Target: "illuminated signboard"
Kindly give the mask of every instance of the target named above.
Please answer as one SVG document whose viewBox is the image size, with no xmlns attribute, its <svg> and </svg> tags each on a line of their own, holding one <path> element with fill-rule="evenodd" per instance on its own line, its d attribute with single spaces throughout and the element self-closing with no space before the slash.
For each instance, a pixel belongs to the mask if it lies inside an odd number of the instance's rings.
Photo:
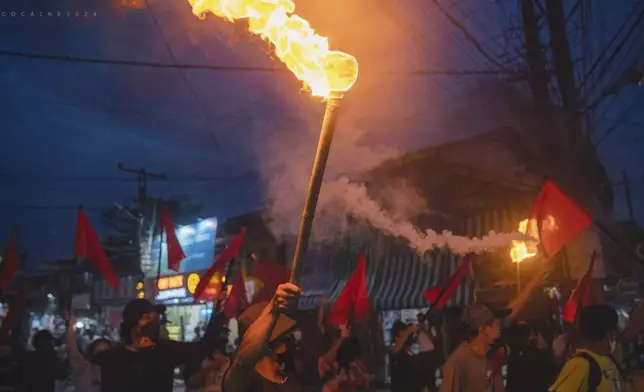
<svg viewBox="0 0 644 392">
<path fill-rule="evenodd" d="M 168 304 L 177 303 L 185 303 L 193 301 L 193 295 L 200 281 L 200 273 L 191 273 L 178 275 L 166 276 L 155 280 L 158 291 L 154 299 L 158 302 Z M 203 294 L 202 299 L 206 300 L 210 300 L 217 295 L 221 288 L 221 284 L 225 281 L 225 277 L 216 272 L 211 279 Z M 232 286 L 228 286 L 229 291 Z"/>
<path fill-rule="evenodd" d="M 158 281 L 157 286 L 158 290 L 162 291 L 164 290 L 180 288 L 184 287 L 184 275 L 176 275 L 174 276 L 161 277 Z"/>
<path fill-rule="evenodd" d="M 214 254 L 215 246 L 215 235 L 218 223 L 216 218 L 212 218 L 202 220 L 196 224 L 185 226 L 177 227 L 176 234 L 186 257 L 181 263 L 179 273 L 184 274 L 206 269 L 211 266 Z M 161 251 L 161 276 L 177 273 L 168 269 L 167 251 L 165 242 L 160 247 L 160 236 L 155 236 L 152 240 L 150 251 L 150 259 L 152 264 L 146 273 L 148 277 L 156 277 L 158 269 L 159 252 Z"/>
</svg>

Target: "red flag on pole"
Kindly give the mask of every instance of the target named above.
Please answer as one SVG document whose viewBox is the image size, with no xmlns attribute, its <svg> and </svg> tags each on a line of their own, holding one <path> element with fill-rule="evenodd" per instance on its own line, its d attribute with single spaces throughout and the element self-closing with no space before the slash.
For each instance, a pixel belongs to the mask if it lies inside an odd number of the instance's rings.
<svg viewBox="0 0 644 392">
<path fill-rule="evenodd" d="M 224 271 L 226 267 L 226 262 L 231 259 L 238 257 L 240 248 L 246 231 L 245 227 L 242 227 L 239 233 L 229 242 L 224 250 L 217 258 L 209 269 L 200 277 L 200 281 L 195 289 L 193 296 L 195 304 L 199 300 L 200 300 L 203 293 L 212 278 L 217 271 Z"/>
<path fill-rule="evenodd" d="M 360 253 L 357 266 L 355 270 L 348 280 L 338 297 L 331 307 L 328 316 L 329 322 L 338 325 L 343 324 L 348 321 L 357 320 L 364 317 L 370 313 L 370 306 L 366 275 L 366 256 L 362 253 Z"/>
<path fill-rule="evenodd" d="M 575 289 L 564 306 L 562 312 L 562 319 L 569 323 L 574 323 L 579 310 L 590 304 L 592 281 L 592 273 L 596 258 L 596 252 L 593 252 L 587 270 L 579 281 Z"/>
<path fill-rule="evenodd" d="M 86 214 L 83 209 L 79 206 L 77 221 L 77 227 L 75 241 L 74 258 L 79 259 L 84 258 L 89 260 L 93 266 L 102 272 L 107 283 L 115 289 L 119 289 L 119 280 L 118 276 L 114 270 L 112 265 L 104 253 L 97 235 L 91 225 Z"/>
<path fill-rule="evenodd" d="M 232 288 L 230 293 L 226 299 L 223 308 L 223 312 L 228 318 L 232 318 L 237 317 L 237 313 L 247 302 L 247 297 L 245 286 L 245 282 L 243 277 L 241 273 L 238 273 L 233 283 Z"/>
<path fill-rule="evenodd" d="M 15 275 L 18 271 L 20 266 L 19 253 L 16 243 L 16 239 L 15 230 L 12 230 L 9 241 L 4 251 L 2 262 L 0 266 L 0 290 L 5 290 L 9 288 Z"/>
<path fill-rule="evenodd" d="M 165 207 L 162 207 L 161 212 L 161 221 L 162 229 L 165 233 L 168 259 L 168 269 L 178 272 L 180 271 L 180 262 L 186 258 L 185 254 L 177 237 L 173 222 L 170 214 Z"/>
<path fill-rule="evenodd" d="M 471 255 L 467 254 L 463 259 L 461 264 L 458 269 L 449 279 L 445 284 L 429 288 L 423 293 L 423 297 L 435 308 L 441 309 L 445 307 L 458 288 L 461 284 L 464 278 L 468 273 L 471 259 Z"/>
<path fill-rule="evenodd" d="M 254 303 L 270 301 L 275 293 L 278 285 L 289 281 L 291 271 L 284 266 L 271 261 L 263 260 L 258 260 L 255 263 L 249 276 L 261 282 L 261 286 L 253 295 L 252 303 Z"/>
<path fill-rule="evenodd" d="M 552 181 L 546 181 L 539 194 L 535 200 L 532 209 L 532 219 L 536 219 L 540 245 L 546 257 L 552 257 L 571 240 L 591 225 L 592 220 L 576 202 L 566 194 Z"/>
</svg>

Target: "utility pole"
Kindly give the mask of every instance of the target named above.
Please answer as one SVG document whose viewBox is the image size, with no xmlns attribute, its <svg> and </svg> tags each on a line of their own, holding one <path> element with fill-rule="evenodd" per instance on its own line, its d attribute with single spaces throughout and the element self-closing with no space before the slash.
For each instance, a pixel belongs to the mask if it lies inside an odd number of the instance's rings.
<svg viewBox="0 0 644 392">
<path fill-rule="evenodd" d="M 566 23 L 566 19 L 563 2 L 562 0 L 546 0 L 546 9 L 555 74 L 559 88 L 566 120 L 567 135 L 566 140 L 568 152 L 583 146 L 579 143 L 582 141 L 582 130 L 580 114 L 579 96 L 575 79 L 573 63 L 571 59 L 569 41 L 567 34 Z"/>
<path fill-rule="evenodd" d="M 139 251 L 140 257 L 140 267 L 144 273 L 149 267 L 151 263 L 151 245 L 158 219 L 157 214 L 157 203 L 150 203 L 147 191 L 148 179 L 162 180 L 166 180 L 167 176 L 165 172 L 159 173 L 150 172 L 143 168 L 138 169 L 126 167 L 124 164 L 119 162 L 117 167 L 120 171 L 134 174 L 137 176 L 138 190 L 138 199 L 139 211 L 141 218 L 137 232 L 137 236 L 136 240 L 140 247 Z M 160 243 L 159 252 L 161 252 L 162 246 Z M 146 224 L 147 220 L 150 224 Z"/>
<path fill-rule="evenodd" d="M 549 82 L 549 78 L 542 53 L 543 46 L 540 41 L 540 32 L 536 13 L 535 12 L 533 0 L 520 0 L 520 5 L 522 17 L 522 25 L 524 34 L 526 59 L 530 72 L 529 83 L 535 100 L 536 106 L 539 111 L 539 115 L 545 117 L 545 124 L 550 130 L 550 115 L 549 111 L 550 107 Z"/>
<path fill-rule="evenodd" d="M 137 175 L 138 191 L 138 201 L 141 211 L 146 204 L 148 199 L 147 190 L 147 184 L 148 178 L 163 180 L 167 180 L 167 174 L 164 172 L 160 173 L 148 172 L 145 168 L 135 169 L 126 167 L 124 164 L 119 162 L 118 165 L 118 170 L 125 172 L 132 173 Z"/>
</svg>

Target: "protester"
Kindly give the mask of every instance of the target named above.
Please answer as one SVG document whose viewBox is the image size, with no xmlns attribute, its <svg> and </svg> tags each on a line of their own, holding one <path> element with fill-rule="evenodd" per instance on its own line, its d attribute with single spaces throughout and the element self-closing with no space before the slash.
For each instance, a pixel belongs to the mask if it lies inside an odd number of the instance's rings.
<svg viewBox="0 0 644 392">
<path fill-rule="evenodd" d="M 419 330 L 419 326 L 415 325 L 408 325 L 397 320 L 392 327 L 391 333 L 393 342 L 393 346 L 391 350 L 391 392 L 421 392 L 425 386 L 426 382 L 425 378 L 422 374 L 423 369 L 419 357 L 411 351 L 411 347 L 416 338 L 416 335 Z"/>
<path fill-rule="evenodd" d="M 434 392 L 436 389 L 436 368 L 438 360 L 437 351 L 437 331 L 433 326 L 429 326 L 424 313 L 418 313 L 417 317 L 417 321 L 419 328 L 417 336 L 417 339 L 419 347 L 419 358 L 422 368 L 421 372 L 425 377 L 425 386 L 429 392 Z"/>
<path fill-rule="evenodd" d="M 296 310 L 298 301 L 301 294 L 299 287 L 289 283 L 278 285 L 274 298 L 267 304 L 259 304 L 250 307 L 239 317 L 242 324 L 250 323 L 242 340 L 241 345 L 235 358 L 224 378 L 223 391 L 228 392 L 275 391 L 288 391 L 299 392 L 305 390 L 303 386 L 283 372 L 280 367 L 278 355 L 286 351 L 284 340 L 288 332 L 295 328 L 295 321 L 289 317 Z"/>
<path fill-rule="evenodd" d="M 25 351 L 20 348 L 19 359 L 19 384 L 18 391 L 25 392 L 54 392 L 56 380 L 65 379 L 65 364 L 58 359 L 54 346 L 54 337 L 48 330 L 40 330 L 33 336 L 32 343 L 34 351 Z"/>
<path fill-rule="evenodd" d="M 556 378 L 558 370 L 554 355 L 550 349 L 551 338 L 547 331 L 545 326 L 533 327 L 527 324 L 521 324 L 510 327 L 510 354 L 507 367 L 507 383 L 506 388 L 507 392 L 545 392 Z"/>
<path fill-rule="evenodd" d="M 617 312 L 610 305 L 598 304 L 588 306 L 582 309 L 579 318 L 578 330 L 581 346 L 567 362 L 556 380 L 548 391 L 553 392 L 618 392 L 622 390 L 621 377 L 618 367 L 611 358 L 612 348 L 616 342 L 618 317 Z"/>
<path fill-rule="evenodd" d="M 179 342 L 160 338 L 161 328 L 161 321 L 158 313 L 164 309 L 154 305 L 145 299 L 135 299 L 126 305 L 123 311 L 123 321 L 121 325 L 121 339 L 123 343 L 93 357 L 92 361 L 101 367 L 102 392 L 169 392 L 173 391 L 174 368 L 184 364 L 192 358 L 202 356 L 212 351 L 217 334 L 216 327 L 216 317 L 211 317 L 210 323 L 203 339 L 197 342 Z"/>
<path fill-rule="evenodd" d="M 512 312 L 507 310 L 496 311 L 481 303 L 474 303 L 465 310 L 463 317 L 464 323 L 467 327 L 468 340 L 461 344 L 449 357 L 443 368 L 443 377 L 439 392 L 496 392 L 504 390 L 502 377 L 495 377 L 492 363 L 488 358 L 488 354 L 492 346 L 501 337 L 501 327 L 504 319 Z"/>
<path fill-rule="evenodd" d="M 100 368 L 90 361 L 101 353 L 109 350 L 111 345 L 108 340 L 101 338 L 92 341 L 87 347 L 86 355 L 87 359 L 81 354 L 77 345 L 77 338 L 75 330 L 73 317 L 70 313 L 66 313 L 65 318 L 67 325 L 67 343 L 66 347 L 74 380 L 75 392 L 101 392 L 101 375 Z"/>
<path fill-rule="evenodd" d="M 231 363 L 230 358 L 225 354 L 226 340 L 220 339 L 215 345 L 213 352 L 199 363 L 196 369 L 193 362 L 189 362 L 186 366 L 184 376 L 188 392 L 221 392 L 221 386 L 224 375 Z"/>
<path fill-rule="evenodd" d="M 339 336 L 337 336 L 330 349 L 322 356 L 318 359 L 318 372 L 323 384 L 322 392 L 334 392 L 347 389 L 347 388 L 344 384 L 348 383 L 347 375 L 340 367 L 338 361 L 338 353 L 342 345 L 350 336 L 350 332 L 346 324 L 339 327 Z"/>
</svg>

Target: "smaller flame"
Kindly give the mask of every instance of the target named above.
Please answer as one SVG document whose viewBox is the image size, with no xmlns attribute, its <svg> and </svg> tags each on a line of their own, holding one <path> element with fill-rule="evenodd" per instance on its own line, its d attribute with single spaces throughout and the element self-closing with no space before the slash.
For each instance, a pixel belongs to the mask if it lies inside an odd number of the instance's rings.
<svg viewBox="0 0 644 392">
<path fill-rule="evenodd" d="M 519 263 L 525 260 L 533 257 L 538 254 L 538 230 L 535 219 L 524 219 L 519 224 L 518 231 L 523 234 L 533 236 L 536 240 L 536 242 L 516 241 L 512 241 L 513 245 L 510 251 L 510 256 L 514 264 L 515 263 Z"/>
</svg>

